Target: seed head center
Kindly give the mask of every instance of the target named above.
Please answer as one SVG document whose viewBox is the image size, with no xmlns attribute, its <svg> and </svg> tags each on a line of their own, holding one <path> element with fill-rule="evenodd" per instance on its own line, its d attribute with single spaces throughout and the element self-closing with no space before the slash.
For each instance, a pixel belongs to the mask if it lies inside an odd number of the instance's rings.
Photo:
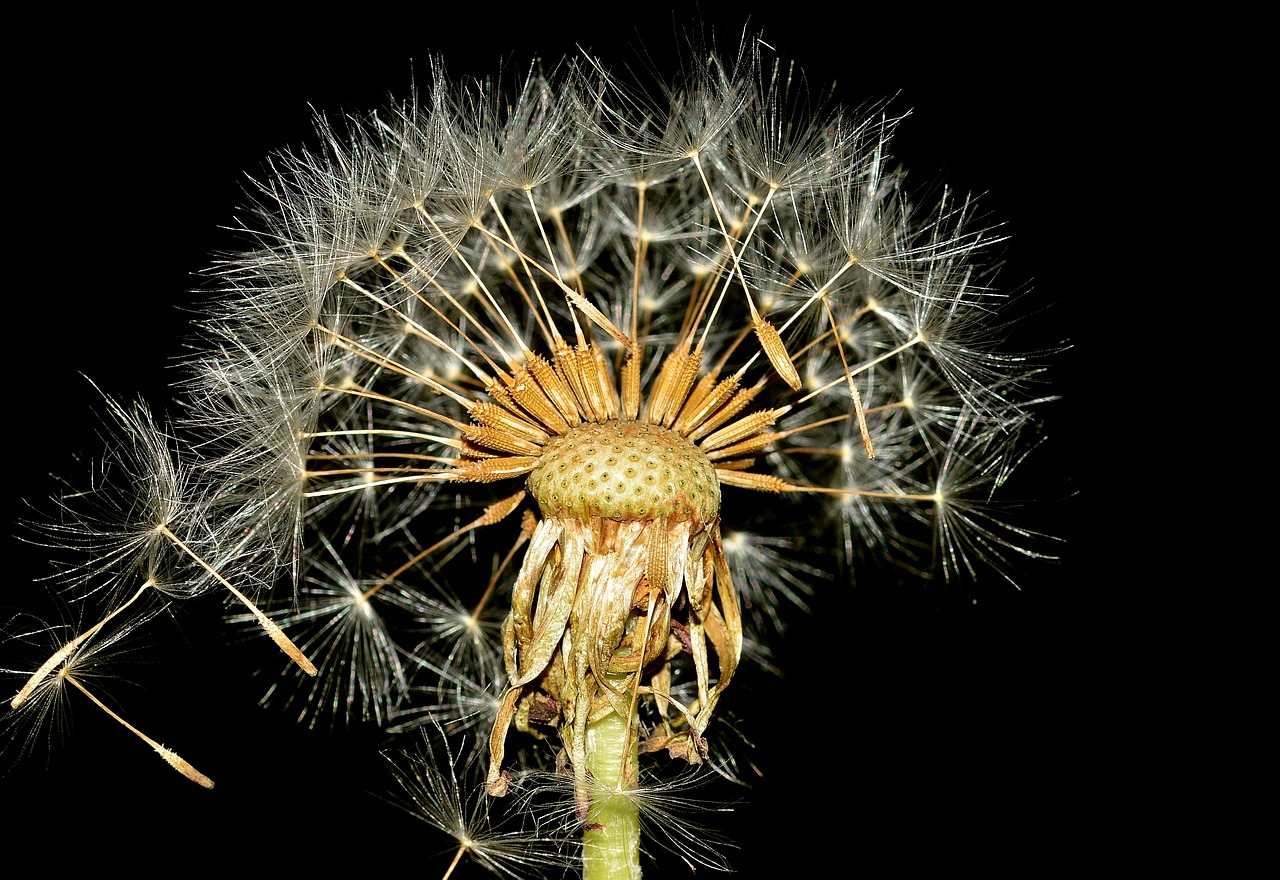
<svg viewBox="0 0 1280 880">
<path fill-rule="evenodd" d="M 706 524 L 719 516 L 720 488 L 715 470 L 705 453 L 679 432 L 648 422 L 615 420 L 580 424 L 545 443 L 539 462 L 528 477 L 528 487 L 545 516 L 571 516 L 586 522 L 596 516 L 622 521 L 642 521 L 664 516 L 671 520 L 686 520 Z"/>
</svg>

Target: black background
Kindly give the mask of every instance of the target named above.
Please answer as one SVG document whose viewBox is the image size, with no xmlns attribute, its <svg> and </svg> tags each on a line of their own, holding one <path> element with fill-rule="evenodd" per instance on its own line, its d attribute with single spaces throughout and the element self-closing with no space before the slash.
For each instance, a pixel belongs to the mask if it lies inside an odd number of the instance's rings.
<svg viewBox="0 0 1280 880">
<path fill-rule="evenodd" d="M 491 74 L 502 62 L 561 57 L 578 43 L 621 65 L 634 59 L 630 46 L 642 43 L 657 64 L 669 66 L 688 16 L 654 15 L 639 26 L 526 14 L 511 18 L 477 5 L 479 23 L 441 28 L 425 3 L 409 18 L 380 7 L 309 23 L 223 18 L 182 24 L 109 19 L 31 35 L 42 51 L 10 76 L 9 250 L 5 275 L 8 359 L 5 493 L 17 518 L 22 499 L 40 497 L 75 450 L 92 449 L 89 377 L 109 393 L 163 402 L 197 274 L 221 245 L 244 181 L 270 152 L 307 140 L 313 111 L 367 110 L 406 92 L 414 70 L 439 53 L 455 76 Z M 997 581 L 972 591 L 831 589 L 774 650 L 785 675 L 743 698 L 761 778 L 727 822 L 742 848 L 730 857 L 746 878 L 766 864 L 786 864 L 801 877 L 838 862 L 852 873 L 864 866 L 1005 868 L 1060 863 L 1101 830 L 1069 806 L 1090 786 L 1090 763 L 1107 710 L 1089 681 L 1105 634 L 1086 624 L 1108 600 L 1098 582 L 1083 582 L 1079 499 L 1049 504 L 1031 523 L 1067 538 L 1062 565 L 1028 567 L 1019 592 Z M 5 849 L 63 840 L 107 846 L 103 857 L 143 870 L 185 863 L 311 871 L 350 865 L 372 872 L 421 862 L 422 877 L 439 876 L 447 840 L 367 794 L 383 781 L 367 742 L 310 734 L 257 705 L 254 650 L 225 645 L 206 608 L 181 618 L 183 637 L 116 694 L 136 723 L 218 780 L 211 793 L 186 782 L 88 704 L 76 706 L 69 738 L 0 778 L 0 801 L 11 816 Z M 1070 338 L 1075 347 L 1057 359 L 1055 386 L 1065 399 L 1046 409 L 1051 441 L 1028 464 L 1028 481 L 1053 498 L 1077 492 L 1085 432 L 1078 424 L 1087 387 L 1081 316 L 1099 279 L 1082 270 L 1077 236 L 1100 156 L 1086 141 L 1092 97 L 1035 34 L 942 29 L 925 32 L 898 12 L 863 27 L 810 15 L 783 17 L 761 8 L 748 25 L 850 104 L 896 94 L 895 107 L 912 110 L 893 146 L 919 187 L 940 181 L 976 193 L 1011 237 L 1000 282 L 1053 306 L 1027 329 L 1043 343 Z M 38 608 L 41 551 L 10 538 L 4 605 Z M 748 15 L 707 15 L 726 44 L 733 45 Z"/>
</svg>

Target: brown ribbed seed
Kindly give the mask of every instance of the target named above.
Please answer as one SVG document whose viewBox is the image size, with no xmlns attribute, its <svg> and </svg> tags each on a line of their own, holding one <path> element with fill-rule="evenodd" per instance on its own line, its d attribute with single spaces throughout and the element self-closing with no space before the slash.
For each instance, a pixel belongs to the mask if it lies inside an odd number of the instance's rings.
<svg viewBox="0 0 1280 880">
<path fill-rule="evenodd" d="M 593 516 L 623 521 L 666 518 L 707 524 L 719 515 L 720 488 L 716 470 L 703 451 L 678 432 L 643 421 L 614 421 L 581 424 L 546 442 L 538 463 L 528 477 L 528 488 L 546 517 L 573 517 L 587 523 Z"/>
</svg>

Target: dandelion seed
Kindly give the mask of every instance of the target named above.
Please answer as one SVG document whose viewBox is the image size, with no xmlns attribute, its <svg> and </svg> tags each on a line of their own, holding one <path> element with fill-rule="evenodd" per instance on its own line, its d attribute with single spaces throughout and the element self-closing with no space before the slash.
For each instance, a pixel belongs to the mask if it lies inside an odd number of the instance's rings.
<svg viewBox="0 0 1280 880">
<path fill-rule="evenodd" d="M 157 613 L 153 610 L 122 617 L 117 625 L 110 627 L 114 614 L 107 615 L 103 620 L 69 640 L 56 627 L 42 627 L 34 632 L 20 634 L 13 640 L 31 644 L 50 636 L 61 645 L 28 681 L 11 703 L 11 712 L 3 721 L 3 727 L 15 737 L 9 742 L 24 753 L 32 748 L 41 730 L 67 723 L 69 693 L 74 691 L 150 747 L 168 764 L 188 779 L 205 788 L 214 788 L 214 782 L 175 751 L 163 745 L 145 733 L 104 702 L 95 691 L 98 682 L 104 682 L 114 677 L 108 670 L 134 633 Z M 21 669 L 3 669 L 4 674 L 23 674 Z M 127 605 L 117 610 L 123 612 Z"/>
<path fill-rule="evenodd" d="M 125 588 L 138 589 L 127 602 L 134 603 L 149 588 L 175 598 L 190 598 L 221 587 L 248 608 L 268 636 L 301 668 L 313 675 L 316 668 L 260 609 L 218 569 L 217 558 L 233 559 L 241 542 L 229 547 L 213 545 L 204 554 L 194 544 L 209 533 L 208 502 L 199 494 L 190 466 L 173 454 L 173 440 L 158 428 L 148 408 L 139 402 L 130 408 L 106 398 L 107 419 L 100 430 L 108 446 L 102 458 L 94 462 L 88 487 L 71 487 L 55 498 L 56 513 L 29 523 L 41 542 L 56 549 L 62 557 L 60 576 L 81 602 L 104 590 L 116 594 Z"/>
<path fill-rule="evenodd" d="M 554 835 L 548 835 L 531 826 L 520 827 L 518 814 L 500 814 L 499 803 L 485 796 L 480 776 L 475 773 L 474 751 L 469 759 L 463 747 L 452 747 L 439 727 L 421 729 L 416 750 L 398 752 L 384 751 L 383 758 L 399 787 L 387 800 L 455 840 L 456 847 L 442 880 L 448 879 L 462 859 L 470 859 L 499 876 L 517 878 L 548 869 L 564 868 L 571 862 L 564 852 L 564 840 Z"/>
</svg>

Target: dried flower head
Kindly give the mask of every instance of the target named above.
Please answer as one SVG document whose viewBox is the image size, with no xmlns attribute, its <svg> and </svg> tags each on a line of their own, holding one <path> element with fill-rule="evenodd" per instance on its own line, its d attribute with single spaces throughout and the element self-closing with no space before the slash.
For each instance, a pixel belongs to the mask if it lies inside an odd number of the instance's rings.
<svg viewBox="0 0 1280 880">
<path fill-rule="evenodd" d="M 283 652 L 262 697 L 309 724 L 424 731 L 431 743 L 421 758 L 391 758 L 393 773 L 418 812 L 494 872 L 512 875 L 564 863 L 563 815 L 571 815 L 586 871 L 639 872 L 643 825 L 658 831 L 687 863 L 724 867 L 718 834 L 681 823 L 676 796 L 646 810 L 646 793 L 668 791 L 650 769 L 673 763 L 737 781 L 741 765 L 722 751 L 735 681 L 756 669 L 774 670 L 773 644 L 789 613 L 859 571 L 959 586 L 992 573 L 1012 580 L 1022 560 L 1048 557 L 1041 537 L 1005 508 L 999 494 L 1035 443 L 1044 353 L 1008 347 L 1011 299 L 993 284 L 1001 232 L 987 225 L 973 199 L 950 190 L 917 204 L 892 151 L 903 116 L 890 101 L 849 109 L 808 90 L 800 71 L 757 42 L 731 51 L 696 48 L 676 77 L 655 94 L 589 53 L 521 69 L 514 80 L 456 80 L 435 60 L 425 85 L 372 115 L 319 116 L 312 145 L 277 153 L 255 178 L 236 230 L 246 245 L 219 255 L 184 370 L 173 440 L 136 414 L 125 421 L 157 449 L 134 481 L 174 508 L 148 534 L 147 555 L 183 560 L 194 588 L 165 594 L 174 603 L 229 593 L 241 604 L 232 619 L 267 628 Z M 481 741 L 486 796 L 531 809 L 562 779 L 572 802 L 523 827 L 542 855 L 504 832 L 481 846 L 489 808 L 460 789 L 457 755 L 437 739 L 466 730 Z M 86 566 L 81 597 L 112 596 L 141 563 L 114 558 L 106 591 Z M 82 519 L 68 532 L 100 545 L 114 534 Z M 831 707 L 786 707 L 770 718 L 795 723 Z"/>
</svg>

